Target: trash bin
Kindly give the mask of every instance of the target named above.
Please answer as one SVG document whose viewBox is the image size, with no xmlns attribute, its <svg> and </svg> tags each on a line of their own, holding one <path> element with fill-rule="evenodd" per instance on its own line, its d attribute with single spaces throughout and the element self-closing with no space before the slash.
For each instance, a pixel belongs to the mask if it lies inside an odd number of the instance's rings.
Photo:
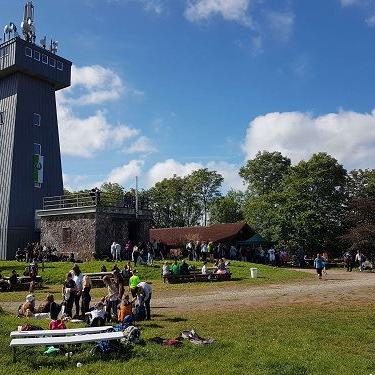
<svg viewBox="0 0 375 375">
<path fill-rule="evenodd" d="M 251 268 L 250 270 L 251 274 L 251 278 L 257 278 L 258 276 L 258 269 L 256 268 Z"/>
</svg>

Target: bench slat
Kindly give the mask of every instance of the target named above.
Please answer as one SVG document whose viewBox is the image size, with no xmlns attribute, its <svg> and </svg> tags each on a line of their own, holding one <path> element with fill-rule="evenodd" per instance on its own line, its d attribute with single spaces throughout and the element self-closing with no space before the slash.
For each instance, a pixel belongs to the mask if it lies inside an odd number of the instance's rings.
<svg viewBox="0 0 375 375">
<path fill-rule="evenodd" d="M 77 344 L 93 342 L 104 340 L 118 340 L 124 337 L 124 332 L 111 332 L 109 333 L 100 333 L 84 335 L 69 336 L 57 337 L 47 337 L 29 338 L 13 339 L 10 344 L 10 347 L 37 346 L 47 346 L 58 345 Z"/>
<path fill-rule="evenodd" d="M 47 336 L 51 337 L 58 336 L 63 336 L 79 334 L 81 335 L 88 334 L 101 333 L 105 332 L 113 326 L 103 326 L 101 327 L 77 328 L 72 329 L 52 330 L 46 330 L 24 331 L 14 331 L 10 333 L 10 338 L 33 337 Z"/>
</svg>

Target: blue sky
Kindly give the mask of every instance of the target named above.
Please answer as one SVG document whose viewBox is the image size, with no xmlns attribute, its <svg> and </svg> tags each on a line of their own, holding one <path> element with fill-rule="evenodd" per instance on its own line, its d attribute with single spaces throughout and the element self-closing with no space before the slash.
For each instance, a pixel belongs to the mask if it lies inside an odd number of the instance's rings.
<svg viewBox="0 0 375 375">
<path fill-rule="evenodd" d="M 297 162 L 319 151 L 329 152 L 349 169 L 373 167 L 375 154 L 375 106 L 374 102 L 375 64 L 375 0 L 80 0 L 65 0 L 61 2 L 40 0 L 35 2 L 38 41 L 45 35 L 59 39 L 60 55 L 74 61 L 72 88 L 58 93 L 59 122 L 65 184 L 73 189 L 95 185 L 108 180 L 130 187 L 136 174 L 140 176 L 141 185 L 146 188 L 161 179 L 176 174 L 183 175 L 196 168 L 207 167 L 218 170 L 225 176 L 226 187 L 242 187 L 237 171 L 247 158 L 254 156 L 258 150 L 279 150 Z M 2 24 L 11 21 L 20 24 L 24 0 L 6 1 L 0 0 Z"/>
</svg>

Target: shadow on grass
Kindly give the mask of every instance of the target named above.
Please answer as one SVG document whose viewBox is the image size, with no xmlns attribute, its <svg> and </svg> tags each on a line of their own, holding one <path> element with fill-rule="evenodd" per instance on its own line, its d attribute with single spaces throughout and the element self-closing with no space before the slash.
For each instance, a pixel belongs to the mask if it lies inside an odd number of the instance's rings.
<svg viewBox="0 0 375 375">
<path fill-rule="evenodd" d="M 155 323 L 147 323 L 149 324 L 144 324 L 144 327 L 147 328 L 163 328 L 165 327 Z"/>
<path fill-rule="evenodd" d="M 172 317 L 174 318 L 169 318 L 163 319 L 164 321 L 173 323 L 184 322 L 188 321 L 188 319 L 179 317 Z"/>
</svg>

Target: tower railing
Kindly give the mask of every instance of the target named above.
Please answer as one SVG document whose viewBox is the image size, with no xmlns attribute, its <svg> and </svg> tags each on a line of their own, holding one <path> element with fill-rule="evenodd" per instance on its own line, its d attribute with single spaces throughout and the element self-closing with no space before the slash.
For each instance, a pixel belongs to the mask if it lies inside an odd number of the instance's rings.
<svg viewBox="0 0 375 375">
<path fill-rule="evenodd" d="M 99 206 L 136 209 L 136 200 L 135 196 L 126 194 L 118 194 L 98 192 L 84 192 L 82 193 L 73 193 L 60 196 L 46 197 L 43 198 L 43 210 L 58 209 L 70 208 L 93 207 Z M 149 209 L 149 204 L 147 199 L 140 199 L 138 203 L 138 209 Z"/>
</svg>

